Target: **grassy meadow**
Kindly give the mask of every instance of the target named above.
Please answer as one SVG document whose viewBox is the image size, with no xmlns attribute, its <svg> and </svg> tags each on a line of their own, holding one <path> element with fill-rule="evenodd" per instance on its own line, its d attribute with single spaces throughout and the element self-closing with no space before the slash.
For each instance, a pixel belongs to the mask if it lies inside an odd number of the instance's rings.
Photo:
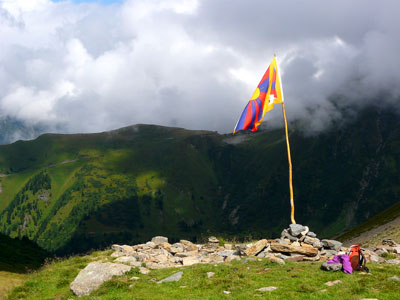
<svg viewBox="0 0 400 300">
<path fill-rule="evenodd" d="M 208 299 L 212 300 L 223 299 L 276 299 L 283 300 L 336 299 L 358 300 L 364 298 L 376 298 L 380 300 L 392 300 L 399 299 L 400 291 L 400 283 L 389 279 L 395 275 L 400 277 L 400 270 L 398 266 L 387 265 L 369 264 L 370 274 L 358 272 L 352 275 L 348 275 L 341 272 L 328 272 L 320 270 L 321 262 L 290 262 L 282 266 L 259 259 L 254 261 L 235 261 L 231 263 L 194 265 L 188 267 L 153 270 L 147 275 L 140 274 L 136 267 L 121 277 L 115 277 L 110 281 L 105 283 L 96 291 L 89 296 L 79 298 L 83 300 L 88 299 L 110 300 L 121 299 Z M 65 300 L 78 298 L 69 289 L 70 284 L 76 276 L 90 261 L 111 261 L 110 251 L 104 251 L 85 256 L 78 256 L 63 260 L 57 260 L 26 276 L 24 283 L 14 289 L 6 299 L 52 299 Z M 176 282 L 157 284 L 156 282 L 179 271 L 183 271 L 183 275 L 180 281 Z M 270 286 L 278 287 L 274 292 L 261 292 L 256 289 Z M 342 283 L 332 286 L 324 285 L 327 281 L 341 280 Z M 206 272 L 214 272 L 215 276 L 208 278 Z M 140 277 L 132 281 L 131 277 Z"/>
</svg>

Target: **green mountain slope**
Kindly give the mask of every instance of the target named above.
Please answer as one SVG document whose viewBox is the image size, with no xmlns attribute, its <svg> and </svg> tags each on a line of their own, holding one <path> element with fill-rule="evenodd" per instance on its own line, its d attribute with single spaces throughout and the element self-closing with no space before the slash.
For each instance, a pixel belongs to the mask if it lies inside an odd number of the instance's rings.
<svg viewBox="0 0 400 300">
<path fill-rule="evenodd" d="M 137 125 L 114 131 L 96 134 L 64 135 L 47 134 L 28 142 L 18 142 L 0 147 L 1 192 L 0 197 L 0 231 L 12 237 L 27 237 L 35 241 L 43 248 L 61 253 L 81 252 L 115 243 L 138 243 L 156 235 L 167 235 L 171 240 L 185 238 L 195 240 L 211 233 L 241 237 L 254 238 L 277 235 L 289 222 L 288 168 L 283 130 L 266 131 L 250 135 L 245 133 L 233 138 L 246 140 L 240 143 L 228 143 L 232 135 L 220 135 L 214 132 L 196 131 L 148 125 Z M 390 112 L 369 109 L 358 115 L 353 121 L 317 136 L 305 137 L 298 131 L 291 132 L 296 212 L 296 222 L 308 225 L 321 236 L 329 236 L 360 223 L 399 201 L 400 126 L 398 117 Z"/>
</svg>

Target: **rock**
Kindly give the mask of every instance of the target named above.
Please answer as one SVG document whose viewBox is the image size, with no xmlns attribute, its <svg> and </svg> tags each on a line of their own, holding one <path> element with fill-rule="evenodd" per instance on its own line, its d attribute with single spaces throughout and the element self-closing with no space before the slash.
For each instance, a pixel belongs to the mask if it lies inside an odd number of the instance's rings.
<svg viewBox="0 0 400 300">
<path fill-rule="evenodd" d="M 302 236 L 306 236 L 306 235 L 309 231 L 309 230 L 308 226 L 304 226 L 305 228 L 306 229 L 299 234 Z"/>
<path fill-rule="evenodd" d="M 147 242 L 145 245 L 150 248 L 155 248 L 156 246 L 156 244 L 155 243 L 150 241 L 151 242 Z"/>
<path fill-rule="evenodd" d="M 139 267 L 143 264 L 142 263 L 137 261 L 135 257 L 129 256 L 123 256 L 116 259 L 115 262 L 128 264 L 135 267 Z"/>
<path fill-rule="evenodd" d="M 387 238 L 382 240 L 382 245 L 387 245 L 393 247 L 397 246 L 397 244 L 393 239 Z"/>
<path fill-rule="evenodd" d="M 340 263 L 328 263 L 326 262 L 321 265 L 321 269 L 327 271 L 341 271 L 342 269 L 342 264 Z"/>
<path fill-rule="evenodd" d="M 70 288 L 74 294 L 80 297 L 82 296 L 89 295 L 93 291 L 98 289 L 101 284 L 109 280 L 114 276 L 119 276 L 131 270 L 131 267 L 123 264 L 109 263 L 103 263 L 93 262 L 89 263 L 83 270 L 82 269 L 72 283 L 70 284 Z"/>
<path fill-rule="evenodd" d="M 379 249 L 375 251 L 376 254 L 380 256 L 383 254 L 387 253 L 389 252 L 385 249 Z"/>
<path fill-rule="evenodd" d="M 224 248 L 227 250 L 233 250 L 233 248 L 232 244 L 224 244 Z"/>
<path fill-rule="evenodd" d="M 400 281 L 400 278 L 395 275 L 393 277 L 389 278 L 389 280 L 398 281 Z"/>
<path fill-rule="evenodd" d="M 234 255 L 235 251 L 231 250 L 224 250 L 226 251 L 221 251 L 217 252 L 217 255 L 221 256 L 226 257 Z"/>
<path fill-rule="evenodd" d="M 281 235 L 282 240 L 283 239 L 287 239 L 291 242 L 294 242 L 300 240 L 297 237 L 293 236 L 290 234 L 289 233 L 287 230 L 284 230 Z"/>
<path fill-rule="evenodd" d="M 396 264 L 394 265 L 400 264 L 400 260 L 398 259 L 390 259 L 385 261 L 387 262 L 385 263 L 390 264 Z"/>
<path fill-rule="evenodd" d="M 192 251 L 197 250 L 197 246 L 191 242 L 186 240 L 180 240 L 180 244 L 182 244 L 185 250 L 188 251 Z"/>
<path fill-rule="evenodd" d="M 134 276 L 129 279 L 130 280 L 136 280 L 134 281 L 141 279 L 138 277 Z"/>
<path fill-rule="evenodd" d="M 296 256 L 291 256 L 286 259 L 288 261 L 295 261 L 293 262 L 303 261 L 304 257 L 303 255 L 294 255 Z"/>
<path fill-rule="evenodd" d="M 395 253 L 400 254 L 400 246 L 395 246 L 397 247 L 393 247 L 393 253 Z"/>
<path fill-rule="evenodd" d="M 260 252 L 268 245 L 268 240 L 264 239 L 257 241 L 254 246 L 251 247 L 245 251 L 245 254 L 248 256 L 254 256 L 258 254 Z"/>
<path fill-rule="evenodd" d="M 218 243 L 219 245 L 219 241 L 216 237 L 212 236 L 208 238 L 208 242 L 211 243 Z"/>
<path fill-rule="evenodd" d="M 333 250 L 339 251 L 342 245 L 342 243 L 338 241 L 334 240 L 322 239 L 321 242 L 324 248 L 325 248 Z"/>
<path fill-rule="evenodd" d="M 255 261 L 256 261 L 256 259 L 251 257 L 247 258 L 246 258 L 241 261 L 242 264 L 245 263 L 252 261 L 252 262 Z"/>
<path fill-rule="evenodd" d="M 305 243 L 313 246 L 313 247 L 318 249 L 322 248 L 323 245 L 319 239 L 310 237 L 305 237 L 303 241 L 303 243 Z"/>
<path fill-rule="evenodd" d="M 313 232 L 309 231 L 306 235 L 313 238 L 316 238 L 316 234 Z"/>
<path fill-rule="evenodd" d="M 381 257 L 374 254 L 370 254 L 372 255 L 366 256 L 367 263 L 368 262 L 383 263 L 385 262 L 385 259 Z"/>
<path fill-rule="evenodd" d="M 343 283 L 341 280 L 337 280 L 333 281 L 329 281 L 325 283 L 325 285 L 330 286 L 332 286 Z"/>
<path fill-rule="evenodd" d="M 224 294 L 230 294 L 232 292 L 228 291 L 223 291 Z"/>
<path fill-rule="evenodd" d="M 292 246 L 299 247 L 302 245 L 300 243 L 296 241 L 297 242 L 294 242 L 290 245 Z"/>
<path fill-rule="evenodd" d="M 157 284 L 158 284 L 166 282 L 172 282 L 179 281 L 181 278 L 183 274 L 183 272 L 178 272 L 164 279 L 157 282 Z"/>
<path fill-rule="evenodd" d="M 207 278 L 210 278 L 214 276 L 216 274 L 213 272 L 207 272 Z"/>
<path fill-rule="evenodd" d="M 279 264 L 280 265 L 285 265 L 285 261 L 284 260 L 273 255 L 270 254 L 266 256 L 265 259 L 270 262 L 274 262 Z"/>
<path fill-rule="evenodd" d="M 300 225 L 301 224 L 290 224 L 289 227 L 289 232 L 292 236 L 296 237 L 300 236 L 302 232 L 307 231 L 308 233 L 308 227 Z"/>
<path fill-rule="evenodd" d="M 313 257 L 309 257 L 305 256 L 303 259 L 303 261 L 320 261 L 321 259 L 320 255 L 318 253 L 318 255 Z"/>
<path fill-rule="evenodd" d="M 164 243 L 168 243 L 168 239 L 167 237 L 159 236 L 155 236 L 157 237 L 153 237 L 151 241 L 152 242 L 157 245 Z"/>
<path fill-rule="evenodd" d="M 280 243 L 274 242 L 272 242 L 271 245 L 271 249 L 277 252 L 290 253 L 294 253 L 301 254 L 312 257 L 317 255 L 318 254 L 318 250 L 314 248 L 299 247 L 295 247 L 290 245 L 285 245 Z"/>
<path fill-rule="evenodd" d="M 240 262 L 241 258 L 241 257 L 237 255 L 234 255 L 226 257 L 225 262 L 230 262 L 235 260 L 239 260 Z"/>
<path fill-rule="evenodd" d="M 150 273 L 150 270 L 144 267 L 139 267 L 139 271 L 141 274 L 145 274 L 145 275 Z"/>
<path fill-rule="evenodd" d="M 323 256 L 326 256 L 327 258 L 334 257 L 337 253 L 337 251 L 333 250 L 324 250 L 319 253 Z"/>
<path fill-rule="evenodd" d="M 265 287 L 257 289 L 255 290 L 257 291 L 264 292 L 268 292 L 273 291 L 277 289 L 277 287 L 271 286 L 267 287 Z"/>
<path fill-rule="evenodd" d="M 195 256 L 190 256 L 188 257 L 183 257 L 182 259 L 182 263 L 184 266 L 188 266 L 200 263 L 199 257 Z"/>
</svg>

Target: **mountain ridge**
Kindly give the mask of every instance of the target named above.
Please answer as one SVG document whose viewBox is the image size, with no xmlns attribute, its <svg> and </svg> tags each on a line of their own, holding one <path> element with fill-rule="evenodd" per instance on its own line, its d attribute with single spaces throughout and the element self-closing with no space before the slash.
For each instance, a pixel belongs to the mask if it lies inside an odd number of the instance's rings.
<svg viewBox="0 0 400 300">
<path fill-rule="evenodd" d="M 286 149 L 283 129 L 263 131 L 253 135 L 244 133 L 234 137 L 243 141 L 239 143 L 226 143 L 232 136 L 209 131 L 189 130 L 152 125 L 133 125 L 109 132 L 70 135 L 46 134 L 32 141 L 18 142 L 0 147 L 0 172 L 13 175 L 0 178 L 3 191 L 0 195 L 0 231 L 14 237 L 27 236 L 48 250 L 63 253 L 76 253 L 107 246 L 111 243 L 138 243 L 158 234 L 171 237 L 171 240 L 185 238 L 195 241 L 210 233 L 246 238 L 277 235 L 289 222 L 289 204 Z M 360 223 L 398 201 L 398 184 L 394 179 L 398 174 L 400 142 L 399 122 L 396 114 L 371 108 L 360 113 L 353 123 L 331 129 L 317 136 L 306 136 L 295 130 L 290 132 L 294 172 L 296 219 L 321 235 L 329 236 Z"/>
</svg>

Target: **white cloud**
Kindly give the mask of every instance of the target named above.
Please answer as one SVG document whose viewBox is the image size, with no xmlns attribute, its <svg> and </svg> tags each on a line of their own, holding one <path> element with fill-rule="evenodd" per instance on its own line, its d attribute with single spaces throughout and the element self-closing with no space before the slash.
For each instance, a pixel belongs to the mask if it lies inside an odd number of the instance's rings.
<svg viewBox="0 0 400 300">
<path fill-rule="evenodd" d="M 331 104 L 332 95 L 341 95 L 354 101 L 386 92 L 394 99 L 400 95 L 400 65 L 397 55 L 400 51 L 400 39 L 396 30 L 400 24 L 395 13 L 400 6 L 396 1 L 387 1 L 382 5 L 373 9 L 360 0 L 350 3 L 346 0 L 322 2 L 315 0 L 305 1 L 296 7 L 290 0 L 277 2 L 257 0 L 248 1 L 232 0 L 130 0 L 118 5 L 103 6 L 95 3 L 75 4 L 69 1 L 54 3 L 49 0 L 2 0 L 0 4 L 0 38 L 2 45 L 0 56 L 0 107 L 2 114 L 29 121 L 61 127 L 70 132 L 89 132 L 107 130 L 137 123 L 148 123 L 230 132 L 276 51 L 280 59 L 288 115 L 291 120 L 302 119 L 312 120 L 310 128 L 321 131 L 333 119 L 341 117 L 337 107 L 341 103 Z M 279 110 L 266 116 L 271 123 L 282 124 Z M 267 13 L 273 4 L 274 14 Z"/>
</svg>

